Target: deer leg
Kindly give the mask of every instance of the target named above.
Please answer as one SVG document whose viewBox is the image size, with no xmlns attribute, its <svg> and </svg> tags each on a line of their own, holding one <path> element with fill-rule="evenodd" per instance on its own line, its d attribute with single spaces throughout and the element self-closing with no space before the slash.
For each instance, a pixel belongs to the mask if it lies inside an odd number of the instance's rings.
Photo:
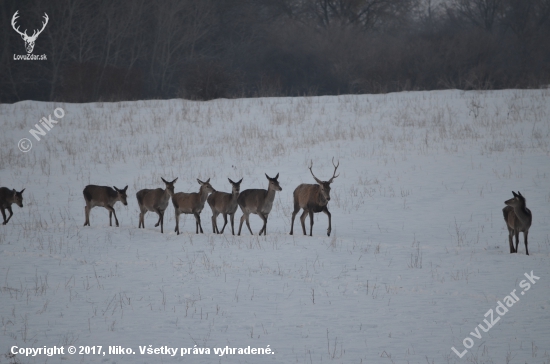
<svg viewBox="0 0 550 364">
<path fill-rule="evenodd" d="M 9 213 L 8 220 L 7 218 L 6 224 L 7 224 L 13 215 L 13 212 L 11 206 L 7 206 L 7 209 Z"/>
<path fill-rule="evenodd" d="M 304 209 L 302 215 L 300 217 L 301 224 L 303 231 L 303 235 L 307 235 L 305 225 L 305 219 L 308 213 L 308 211 Z"/>
<path fill-rule="evenodd" d="M 509 228 L 509 240 L 510 254 L 515 253 L 514 249 L 513 238 L 513 230 L 510 230 Z"/>
<path fill-rule="evenodd" d="M 233 214 L 230 214 L 230 219 L 232 231 L 232 235 L 236 235 L 234 233 L 234 217 L 235 213 L 231 213 Z"/>
<path fill-rule="evenodd" d="M 518 251 L 519 239 L 519 231 L 515 230 L 517 231 L 514 231 L 515 237 L 515 253 L 519 252 Z"/>
<path fill-rule="evenodd" d="M 179 234 L 179 214 L 177 210 L 176 208 L 175 213 L 176 224 L 175 228 L 174 232 L 176 232 L 178 236 Z"/>
<path fill-rule="evenodd" d="M 145 213 L 144 212 L 141 208 L 140 206 L 140 213 L 139 218 L 138 229 L 143 227 L 144 229 L 144 217 Z"/>
<path fill-rule="evenodd" d="M 161 223 L 162 216 L 162 212 L 159 209 L 155 209 L 154 212 L 156 212 L 158 215 L 158 220 L 156 224 L 155 223 L 155 227 L 158 227 Z"/>
<path fill-rule="evenodd" d="M 216 223 L 217 215 L 216 217 L 214 211 L 213 214 L 211 218 L 212 226 L 213 233 L 216 234 L 218 233 Z"/>
<path fill-rule="evenodd" d="M 263 231 L 265 237 L 266 233 L 267 221 L 268 215 L 264 215 L 260 213 L 257 215 L 262 219 L 264 223 L 262 228 L 259 233 L 261 236 Z"/>
<path fill-rule="evenodd" d="M 251 234 L 252 236 L 253 234 L 253 233 L 251 229 L 249 221 L 249 216 L 251 215 L 247 215 L 246 218 L 246 224 Z"/>
<path fill-rule="evenodd" d="M 161 228 L 161 233 L 163 233 L 163 227 L 164 215 L 164 211 L 160 211 L 160 216 L 159 220 Z"/>
<path fill-rule="evenodd" d="M 258 216 L 262 219 L 263 223 L 262 227 L 259 232 L 259 236 L 261 236 L 266 226 L 266 221 L 264 220 L 264 216 L 260 213 L 258 213 Z"/>
<path fill-rule="evenodd" d="M 328 210 L 327 206 L 326 205 L 322 211 L 328 216 L 328 220 L 329 224 L 327 231 L 327 236 L 330 236 L 331 230 L 331 214 Z"/>
<path fill-rule="evenodd" d="M 201 225 L 200 217 L 199 213 L 194 213 L 196 220 L 196 234 L 198 234 L 199 232 L 199 227 L 200 229 L 200 233 L 204 233 Z"/>
<path fill-rule="evenodd" d="M 2 212 L 3 220 L 3 225 L 6 225 L 7 224 L 5 210 L 4 208 L 0 208 L 1 214 Z"/>
<path fill-rule="evenodd" d="M 245 215 L 243 211 L 243 215 L 241 216 L 239 228 L 238 235 L 240 236 L 241 234 L 242 226 L 245 219 Z"/>
<path fill-rule="evenodd" d="M 312 236 L 312 230 L 314 223 L 314 213 L 311 209 L 309 212 L 310 222 L 310 236 Z"/>
<path fill-rule="evenodd" d="M 528 250 L 528 230 L 524 231 L 524 242 L 526 250 L 526 255 L 529 255 Z"/>
<path fill-rule="evenodd" d="M 84 226 L 90 225 L 89 222 L 89 211 L 88 206 L 85 206 L 85 221 Z M 5 215 L 3 210 L 2 209 L 2 213 L 4 216 L 4 223 L 5 221 Z"/>
<path fill-rule="evenodd" d="M 111 206 L 107 206 L 109 207 L 106 207 L 109 211 L 110 226 L 112 226 L 112 222 L 111 218 L 113 214 L 115 219 L 115 220 L 117 228 L 118 226 L 119 228 L 119 223 L 117 218 L 116 215 L 114 208 Z"/>
<path fill-rule="evenodd" d="M 225 212 L 223 215 L 224 220 L 224 224 L 220 233 L 223 234 L 223 232 L 226 226 L 228 221 L 227 220 L 227 215 Z"/>
<path fill-rule="evenodd" d="M 300 207 L 295 205 L 294 208 L 294 210 L 292 214 L 291 221 L 291 226 L 290 235 L 293 235 L 293 228 L 295 217 L 298 212 L 300 209 Z"/>
</svg>

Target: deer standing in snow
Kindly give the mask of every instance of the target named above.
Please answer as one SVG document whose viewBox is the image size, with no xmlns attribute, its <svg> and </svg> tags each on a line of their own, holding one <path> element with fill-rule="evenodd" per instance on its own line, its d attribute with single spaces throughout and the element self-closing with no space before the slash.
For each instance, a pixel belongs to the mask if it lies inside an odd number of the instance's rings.
<svg viewBox="0 0 550 364">
<path fill-rule="evenodd" d="M 157 212 L 159 219 L 155 226 L 156 227 L 161 226 L 161 233 L 163 233 L 163 223 L 164 213 L 168 205 L 170 199 L 174 194 L 174 184 L 178 178 L 175 179 L 171 182 L 166 181 L 161 176 L 161 180 L 165 183 L 166 188 L 164 190 L 160 188 L 154 189 L 143 189 L 137 192 L 136 196 L 140 210 L 139 223 L 138 228 L 144 228 L 144 217 L 147 211 Z"/>
<path fill-rule="evenodd" d="M 294 200 L 294 210 L 292 214 L 290 235 L 293 235 L 293 228 L 295 217 L 299 210 L 304 209 L 300 219 L 304 235 L 307 235 L 305 225 L 305 219 L 307 214 L 309 214 L 310 220 L 310 236 L 312 236 L 313 218 L 314 213 L 323 212 L 328 215 L 328 224 L 327 235 L 330 236 L 331 230 L 331 214 L 328 209 L 327 205 L 330 200 L 330 184 L 340 175 L 335 175 L 337 169 L 339 165 L 334 165 L 334 157 L 332 163 L 334 167 L 333 175 L 329 181 L 321 181 L 313 174 L 312 169 L 313 163 L 308 167 L 317 184 L 300 184 L 295 190 L 293 194 Z"/>
<path fill-rule="evenodd" d="M 85 211 L 85 221 L 84 226 L 90 226 L 89 217 L 91 209 L 96 206 L 101 206 L 106 208 L 109 212 L 110 227 L 112 224 L 112 214 L 115 218 L 116 226 L 119 227 L 118 219 L 117 219 L 115 211 L 113 207 L 116 202 L 120 201 L 125 205 L 127 205 L 127 197 L 126 193 L 128 186 L 123 189 L 119 189 L 113 186 L 113 188 L 107 186 L 87 185 L 83 191 L 83 194 L 86 202 Z"/>
<path fill-rule="evenodd" d="M 198 182 L 201 186 L 198 193 L 188 193 L 180 192 L 173 195 L 172 202 L 175 209 L 176 225 L 174 230 L 179 236 L 179 216 L 181 213 L 194 215 L 196 220 L 196 234 L 198 234 L 200 228 L 200 233 L 204 233 L 201 224 L 200 215 L 208 196 L 208 194 L 217 191 L 209 184 L 210 178 L 204 182 L 197 179 Z"/>
<path fill-rule="evenodd" d="M 265 175 L 269 182 L 267 190 L 261 189 L 249 189 L 242 192 L 240 194 L 237 201 L 243 213 L 243 214 L 240 220 L 238 235 L 240 235 L 243 223 L 246 219 L 246 224 L 251 234 L 253 235 L 249 222 L 249 215 L 252 213 L 257 214 L 263 221 L 263 226 L 258 235 L 266 234 L 267 219 L 272 207 L 275 196 L 275 192 L 283 190 L 278 183 L 279 172 L 274 178 L 270 178 L 266 173 Z"/>
<path fill-rule="evenodd" d="M 519 191 L 517 194 L 512 191 L 514 198 L 505 201 L 506 207 L 503 208 L 503 214 L 509 233 L 509 239 L 510 253 L 517 253 L 519 242 L 519 233 L 523 231 L 524 237 L 524 242 L 526 250 L 526 255 L 529 255 L 528 250 L 528 232 L 532 222 L 532 213 L 526 206 L 526 201 Z M 515 235 L 516 244 L 514 249 L 513 240 L 513 236 Z"/>
<path fill-rule="evenodd" d="M 237 182 L 235 182 L 228 178 L 228 179 L 232 186 L 232 193 L 217 191 L 208 196 L 207 201 L 213 212 L 212 221 L 213 233 L 222 234 L 227 224 L 227 215 L 229 215 L 232 229 L 232 233 L 234 236 L 234 215 L 238 206 L 237 200 L 240 192 L 240 185 L 243 179 Z M 221 213 L 224 219 L 224 224 L 220 233 L 217 224 L 217 216 Z"/>
</svg>

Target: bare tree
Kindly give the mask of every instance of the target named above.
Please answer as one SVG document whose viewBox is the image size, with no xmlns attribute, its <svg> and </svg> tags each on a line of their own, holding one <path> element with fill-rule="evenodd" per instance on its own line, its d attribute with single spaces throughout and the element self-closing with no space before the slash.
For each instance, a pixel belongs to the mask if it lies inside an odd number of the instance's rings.
<svg viewBox="0 0 550 364">
<path fill-rule="evenodd" d="M 303 2 L 301 14 L 307 17 L 315 19 L 317 23 L 326 28 L 337 26 L 359 25 L 364 29 L 372 29 L 381 26 L 387 22 L 400 21 L 409 14 L 416 4 L 416 0 L 307 0 Z"/>
<path fill-rule="evenodd" d="M 495 24 L 502 9 L 503 4 L 503 0 L 453 0 L 449 6 L 448 4 L 448 11 L 464 19 L 473 25 L 491 32 Z"/>
</svg>

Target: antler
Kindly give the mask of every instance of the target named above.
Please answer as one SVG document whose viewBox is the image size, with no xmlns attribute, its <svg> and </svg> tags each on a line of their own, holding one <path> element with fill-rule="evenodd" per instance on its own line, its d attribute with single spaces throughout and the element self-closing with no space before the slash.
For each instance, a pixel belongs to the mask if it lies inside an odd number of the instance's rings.
<svg viewBox="0 0 550 364">
<path fill-rule="evenodd" d="M 45 22 L 42 22 L 43 26 L 41 30 L 37 32 L 36 29 L 33 33 L 33 35 L 29 38 L 34 38 L 38 37 L 38 36 L 45 28 L 48 23 L 49 19 L 48 15 L 47 16 L 46 12 L 44 16 Z"/>
<path fill-rule="evenodd" d="M 310 166 L 308 168 L 310 171 L 313 177 L 316 181 L 316 182 L 320 184 L 323 182 L 321 181 L 313 174 L 312 169 L 313 163 L 311 159 Z"/>
<path fill-rule="evenodd" d="M 16 20 L 19 16 L 18 15 L 18 9 L 14 15 L 13 15 L 11 23 L 12 26 L 15 31 L 22 36 L 28 37 L 27 33 L 26 35 L 26 29 L 24 33 L 23 34 L 20 30 L 19 32 L 19 27 L 18 25 L 16 29 Z"/>
<path fill-rule="evenodd" d="M 19 17 L 18 13 L 18 9 L 14 15 L 13 15 L 11 23 L 13 29 L 25 39 L 32 40 L 37 38 L 39 34 L 43 31 L 48 23 L 49 19 L 48 15 L 45 12 L 44 15 L 45 22 L 42 22 L 43 26 L 41 30 L 37 31 L 38 30 L 34 30 L 32 36 L 28 36 L 26 32 L 27 30 L 26 28 L 24 32 L 19 31 L 19 27 L 18 25 L 16 29 L 16 21 Z"/>
<path fill-rule="evenodd" d="M 332 159 L 332 163 L 335 168 L 333 173 L 333 177 L 327 182 L 331 183 L 334 182 L 332 181 L 340 175 L 338 174 L 339 175 L 335 175 L 336 171 L 339 166 L 339 160 L 337 165 L 334 165 L 334 156 Z"/>
</svg>

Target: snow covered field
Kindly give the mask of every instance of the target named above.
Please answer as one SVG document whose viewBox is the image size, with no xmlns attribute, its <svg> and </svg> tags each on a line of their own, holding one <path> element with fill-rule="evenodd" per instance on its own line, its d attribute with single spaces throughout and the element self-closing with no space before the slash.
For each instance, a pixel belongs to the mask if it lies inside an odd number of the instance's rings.
<svg viewBox="0 0 550 364">
<path fill-rule="evenodd" d="M 550 90 L 511 90 L 480 92 L 444 91 L 332 97 L 270 98 L 193 102 L 181 100 L 82 104 L 27 102 L 0 106 L 0 185 L 24 191 L 24 208 L 13 205 L 14 215 L 6 226 L 0 226 L 0 363 L 539 363 L 550 363 Z M 228 225 L 223 235 L 213 235 L 208 204 L 201 213 L 204 235 L 196 235 L 194 217 L 181 215 L 179 236 L 174 233 L 175 219 L 171 202 L 165 216 L 163 235 L 156 227 L 157 214 L 147 213 L 144 229 L 137 230 L 139 211 L 135 195 L 139 189 L 165 187 L 160 178 L 176 179 L 175 192 L 198 192 L 197 178 L 208 179 L 216 190 L 231 191 L 227 178 L 242 179 L 241 190 L 268 187 L 264 173 L 278 176 L 282 191 L 277 193 L 264 238 L 256 236 L 262 225 L 259 217 L 251 214 L 252 237 L 244 225 L 242 236 L 233 236 Z M 332 235 L 327 237 L 327 216 L 316 213 L 312 237 L 302 235 L 298 214 L 294 236 L 289 236 L 293 190 L 301 183 L 315 183 L 306 166 L 312 159 L 314 175 L 325 181 L 333 175 L 332 156 L 341 163 L 331 191 Z M 522 191 L 533 214 L 528 257 L 520 235 L 519 254 L 509 254 L 508 233 L 500 210 L 516 190 Z M 109 227 L 107 210 L 98 206 L 91 211 L 91 227 L 84 227 L 83 188 L 89 184 L 128 187 L 128 206 L 114 205 L 121 227 Z M 55 108 L 63 108 L 65 116 L 37 142 L 28 132 L 43 117 L 54 116 Z M 64 354 L 11 357 L 12 348 L 64 348 Z M 177 348 L 177 355 L 140 353 L 154 348 Z M 34 144 L 25 154 L 16 146 L 22 137 Z M 248 347 L 272 352 L 268 354 L 237 354 Z M 71 345 L 77 349 L 76 355 L 66 352 Z M 242 214 L 236 211 L 236 230 Z"/>
</svg>

